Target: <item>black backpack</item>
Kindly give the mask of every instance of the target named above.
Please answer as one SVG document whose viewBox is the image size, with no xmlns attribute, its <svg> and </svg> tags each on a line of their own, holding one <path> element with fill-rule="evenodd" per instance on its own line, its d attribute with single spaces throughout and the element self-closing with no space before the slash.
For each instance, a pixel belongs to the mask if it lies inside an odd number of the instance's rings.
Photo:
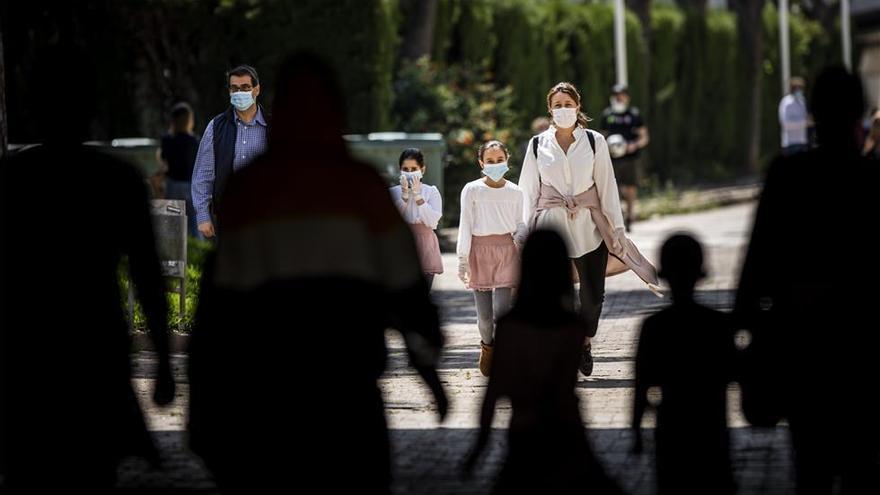
<svg viewBox="0 0 880 495">
<path fill-rule="evenodd" d="M 590 146 L 595 155 L 595 138 L 589 130 L 585 130 L 587 134 Z M 532 147 L 534 156 L 537 160 L 537 147 L 540 135 L 532 137 Z"/>
</svg>

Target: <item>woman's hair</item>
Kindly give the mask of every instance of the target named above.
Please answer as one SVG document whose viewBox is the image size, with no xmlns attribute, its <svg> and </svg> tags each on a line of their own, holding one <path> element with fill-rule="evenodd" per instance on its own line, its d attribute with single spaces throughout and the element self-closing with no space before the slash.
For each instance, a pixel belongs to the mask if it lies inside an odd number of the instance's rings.
<svg viewBox="0 0 880 495">
<path fill-rule="evenodd" d="M 189 104 L 184 102 L 180 102 L 173 106 L 170 111 L 170 124 L 172 133 L 183 133 L 188 131 L 188 125 L 193 114 L 193 110 Z"/>
<path fill-rule="evenodd" d="M 481 162 L 483 159 L 484 153 L 488 150 L 492 148 L 496 148 L 501 150 L 505 153 L 505 158 L 509 158 L 510 155 L 507 147 L 501 141 L 495 140 L 490 140 L 481 145 L 478 151 L 478 157 Z"/>
<path fill-rule="evenodd" d="M 580 94 L 574 85 L 568 82 L 562 82 L 558 83 L 550 89 L 546 97 L 548 109 L 551 108 L 551 98 L 558 93 L 563 93 L 569 96 L 574 100 L 576 104 L 582 108 L 582 100 Z M 584 128 L 588 128 L 588 123 L 592 120 L 582 111 L 578 111 L 577 124 Z"/>
<path fill-rule="evenodd" d="M 424 156 L 421 150 L 417 148 L 406 148 L 401 154 L 399 160 L 399 168 L 402 167 L 405 160 L 410 159 L 415 160 L 418 164 L 420 168 L 425 168 Z"/>
<path fill-rule="evenodd" d="M 518 317 L 528 321 L 555 323 L 565 320 L 573 314 L 571 305 L 573 298 L 572 264 L 565 244 L 561 236 L 553 230 L 536 230 L 529 237 L 522 251 L 521 278 L 516 303 L 511 313 Z"/>
</svg>

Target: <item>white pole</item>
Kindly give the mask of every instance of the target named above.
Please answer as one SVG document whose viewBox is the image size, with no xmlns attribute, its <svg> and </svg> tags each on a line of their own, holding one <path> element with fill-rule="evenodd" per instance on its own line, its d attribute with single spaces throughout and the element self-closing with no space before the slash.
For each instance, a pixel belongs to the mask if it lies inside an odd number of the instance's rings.
<svg viewBox="0 0 880 495">
<path fill-rule="evenodd" d="M 844 64 L 847 69 L 852 71 L 851 48 L 850 19 L 850 0 L 841 0 L 841 29 L 842 45 Z"/>
<path fill-rule="evenodd" d="M 790 85 L 791 72 L 790 61 L 790 47 L 789 14 L 789 7 L 788 0 L 779 0 L 779 28 L 781 72 L 782 95 L 788 94 Z"/>
<path fill-rule="evenodd" d="M 628 81 L 626 57 L 625 18 L 625 11 L 624 0 L 615 0 L 614 4 L 615 8 L 614 26 L 615 44 L 616 70 L 617 83 L 627 85 Z"/>
</svg>

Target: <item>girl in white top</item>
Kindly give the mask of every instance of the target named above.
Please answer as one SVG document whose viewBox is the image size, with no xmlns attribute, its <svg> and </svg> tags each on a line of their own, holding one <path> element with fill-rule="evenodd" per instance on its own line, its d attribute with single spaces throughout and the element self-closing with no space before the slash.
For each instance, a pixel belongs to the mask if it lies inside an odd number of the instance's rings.
<svg viewBox="0 0 880 495">
<path fill-rule="evenodd" d="M 524 206 L 522 193 L 519 186 L 503 178 L 508 169 L 509 152 L 504 144 L 493 140 L 482 145 L 478 152 L 479 164 L 485 177 L 466 184 L 461 193 L 461 212 L 457 250 L 459 261 L 459 277 L 466 287 L 474 291 L 481 342 L 479 366 L 482 375 L 488 376 L 494 339 L 495 321 L 510 309 L 512 291 L 517 285 L 519 264 L 518 245 L 527 231 L 521 217 Z"/>
<path fill-rule="evenodd" d="M 596 332 L 602 308 L 609 251 L 588 210 L 575 208 L 573 199 L 595 186 L 602 211 L 614 230 L 614 239 L 623 239 L 624 225 L 618 190 L 606 141 L 600 133 L 587 129 L 588 118 L 581 112 L 581 98 L 575 87 L 569 83 L 559 83 L 550 90 L 547 96 L 548 109 L 555 124 L 529 142 L 519 181 L 525 200 L 523 218 L 530 228 L 552 228 L 561 234 L 566 243 L 580 280 L 580 313 L 590 328 L 584 346 L 580 370 L 585 375 L 591 375 L 593 366 L 590 339 Z M 539 205 L 542 194 L 563 197 L 568 205 L 543 208 Z M 592 134 L 595 150 L 591 144 L 588 133 Z"/>
<path fill-rule="evenodd" d="M 442 197 L 437 187 L 420 182 L 426 169 L 423 153 L 418 148 L 407 148 L 399 157 L 400 184 L 389 189 L 393 200 L 400 210 L 405 220 L 412 230 L 423 271 L 430 287 L 435 275 L 444 273 L 438 239 L 435 231 L 442 216 Z"/>
</svg>

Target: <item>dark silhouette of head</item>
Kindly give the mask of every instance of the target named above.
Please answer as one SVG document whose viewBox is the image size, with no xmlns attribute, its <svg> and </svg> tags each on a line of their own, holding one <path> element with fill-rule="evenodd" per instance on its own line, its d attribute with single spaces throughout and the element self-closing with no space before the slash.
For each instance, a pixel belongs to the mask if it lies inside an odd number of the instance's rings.
<svg viewBox="0 0 880 495">
<path fill-rule="evenodd" d="M 308 148 L 317 149 L 321 146 L 334 145 L 342 146 L 342 136 L 345 126 L 345 110 L 344 97 L 337 80 L 335 72 L 327 62 L 316 56 L 306 53 L 292 54 L 284 59 L 277 72 L 276 92 L 273 104 L 272 125 L 270 132 L 270 146 L 287 147 L 294 145 L 302 148 L 308 142 Z"/>
<path fill-rule="evenodd" d="M 659 276 L 668 282 L 674 294 L 686 295 L 692 292 L 697 282 L 706 276 L 703 266 L 703 251 L 699 242 L 689 234 L 681 233 L 670 236 L 664 243 L 661 249 L 660 261 L 661 265 Z"/>
<path fill-rule="evenodd" d="M 816 123 L 817 135 L 819 142 L 824 145 L 845 146 L 857 149 L 858 139 L 858 132 L 864 110 L 864 98 L 862 85 L 860 79 L 842 67 L 830 67 L 823 70 L 817 78 L 813 89 L 811 104 L 811 112 Z"/>
<path fill-rule="evenodd" d="M 551 230 L 537 230 L 529 236 L 522 253 L 522 262 L 521 279 L 516 304 L 512 312 L 525 319 L 538 318 L 545 319 L 560 315 L 572 310 L 572 268 L 566 246 L 559 234 Z"/>
<path fill-rule="evenodd" d="M 101 94 L 97 92 L 94 78 L 97 77 L 97 70 L 91 58 L 83 51 L 71 44 L 60 43 L 44 47 L 36 56 L 33 71 L 33 97 L 31 103 L 35 109 L 33 126 L 39 138 L 48 142 L 70 142 L 79 143 L 88 139 L 91 126 Z"/>
</svg>

